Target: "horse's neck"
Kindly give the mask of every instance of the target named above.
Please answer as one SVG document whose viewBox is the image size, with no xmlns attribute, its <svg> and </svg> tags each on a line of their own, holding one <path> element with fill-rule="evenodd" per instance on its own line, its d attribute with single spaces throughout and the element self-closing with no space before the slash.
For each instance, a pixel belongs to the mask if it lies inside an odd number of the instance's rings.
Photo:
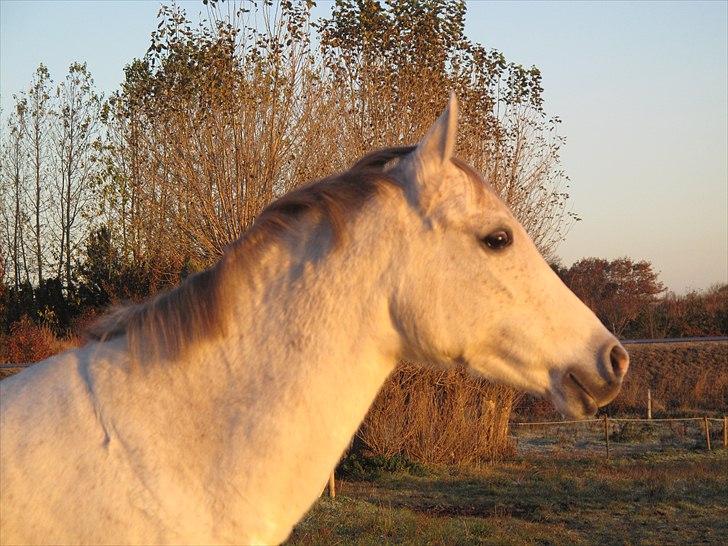
<svg viewBox="0 0 728 546">
<path fill-rule="evenodd" d="M 242 308 L 236 322 L 242 326 L 232 346 L 241 349 L 238 358 L 232 350 L 233 367 L 238 366 L 237 385 L 231 386 L 230 395 L 241 400 L 231 415 L 236 424 L 230 448 L 239 490 L 254 492 L 255 501 L 273 523 L 283 521 L 292 525 L 322 489 L 328 473 L 332 470 L 394 364 L 397 350 L 392 333 L 384 286 L 376 277 L 383 269 L 382 262 L 372 255 L 352 257 L 352 248 L 332 252 L 317 263 L 299 264 L 297 259 L 283 265 L 284 274 L 274 274 L 281 264 L 269 268 L 270 277 L 265 282 L 251 283 L 252 292 L 246 297 L 253 307 Z"/>
<path fill-rule="evenodd" d="M 177 449 L 208 458 L 197 462 L 208 479 L 219 483 L 204 485 L 223 497 L 230 515 L 255 514 L 274 533 L 265 540 L 284 539 L 273 535 L 279 531 L 285 533 L 321 491 L 327 476 L 346 447 L 395 362 L 398 348 L 389 316 L 383 274 L 386 257 L 352 256 L 353 249 L 342 248 L 311 264 L 287 257 L 284 252 L 262 258 L 261 268 L 247 279 L 229 334 L 223 341 L 200 348 L 191 360 L 167 373 L 177 393 L 158 405 L 169 413 L 176 402 L 185 406 L 176 410 L 187 426 L 177 426 L 172 440 L 178 444 Z M 248 525 L 232 521 L 230 527 Z"/>
</svg>

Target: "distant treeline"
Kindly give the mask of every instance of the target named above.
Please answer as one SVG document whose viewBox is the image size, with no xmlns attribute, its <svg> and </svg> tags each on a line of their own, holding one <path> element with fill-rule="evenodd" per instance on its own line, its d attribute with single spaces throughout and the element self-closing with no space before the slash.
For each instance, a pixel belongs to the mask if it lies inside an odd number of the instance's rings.
<svg viewBox="0 0 728 546">
<path fill-rule="evenodd" d="M 649 263 L 622 258 L 612 261 L 588 257 L 567 268 L 552 266 L 564 281 L 595 313 L 606 326 L 622 339 L 653 339 L 728 335 L 728 285 L 717 285 L 707 290 L 680 295 L 665 291 Z M 73 290 L 66 290 L 55 276 L 36 286 L 24 281 L 17 287 L 0 285 L 3 333 L 8 333 L 16 322 L 24 317 L 31 322 L 47 326 L 56 336 L 77 335 L 86 323 L 112 303 L 139 300 L 178 283 L 191 270 L 185 269 L 162 275 L 144 262 L 126 259 L 121 250 L 115 246 L 108 228 L 102 227 L 92 233 L 77 264 L 73 269 Z"/>
<path fill-rule="evenodd" d="M 667 292 L 649 262 L 643 261 L 636 262 L 628 258 L 621 258 L 610 261 L 598 258 L 585 258 L 566 268 L 556 265 L 552 266 L 565 283 L 589 306 L 606 326 L 622 339 L 653 339 L 728 335 L 728 284 L 716 285 L 703 291 L 694 291 L 679 296 L 671 292 Z"/>
</svg>

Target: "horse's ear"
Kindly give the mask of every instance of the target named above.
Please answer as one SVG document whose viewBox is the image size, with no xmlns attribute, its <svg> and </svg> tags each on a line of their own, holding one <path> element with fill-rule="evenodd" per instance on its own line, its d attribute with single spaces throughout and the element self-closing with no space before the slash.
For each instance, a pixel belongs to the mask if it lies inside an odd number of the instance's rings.
<svg viewBox="0 0 728 546">
<path fill-rule="evenodd" d="M 452 158 L 456 143 L 458 115 L 458 102 L 454 92 L 451 92 L 448 104 L 444 111 L 430 128 L 427 133 L 418 144 L 415 151 L 415 157 L 418 168 L 428 172 L 437 171 Z"/>
<path fill-rule="evenodd" d="M 458 110 L 458 102 L 455 94 L 451 91 L 448 105 L 415 148 L 399 166 L 406 174 L 404 178 L 405 187 L 408 199 L 426 210 L 437 200 L 436 196 L 442 192 L 443 170 L 453 157 L 456 143 Z"/>
</svg>

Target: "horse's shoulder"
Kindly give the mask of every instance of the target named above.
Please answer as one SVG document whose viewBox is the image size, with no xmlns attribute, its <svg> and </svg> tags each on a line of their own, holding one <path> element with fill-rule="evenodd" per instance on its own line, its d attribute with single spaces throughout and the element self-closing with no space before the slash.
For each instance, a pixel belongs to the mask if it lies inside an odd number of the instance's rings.
<svg viewBox="0 0 728 546">
<path fill-rule="evenodd" d="M 74 420 L 78 425 L 87 420 L 94 420 L 97 393 L 93 387 L 93 379 L 91 370 L 95 355 L 92 347 L 85 346 L 80 348 L 70 350 L 34 364 L 21 372 L 1 382 L 3 422 L 7 425 L 14 423 L 27 433 L 28 429 L 41 430 L 47 427 L 52 428 Z"/>
<path fill-rule="evenodd" d="M 0 382 L 4 397 L 20 398 L 26 399 L 31 392 L 45 391 L 51 388 L 58 390 L 65 381 L 76 373 L 75 369 L 79 361 L 78 350 L 71 350 L 48 358 L 28 366 L 23 371 Z M 9 404 L 9 399 L 4 400 Z"/>
</svg>

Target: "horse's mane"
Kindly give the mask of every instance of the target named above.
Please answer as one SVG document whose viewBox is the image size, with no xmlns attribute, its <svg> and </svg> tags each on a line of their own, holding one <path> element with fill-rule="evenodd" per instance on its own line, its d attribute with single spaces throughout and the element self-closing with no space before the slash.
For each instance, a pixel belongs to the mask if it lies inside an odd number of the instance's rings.
<svg viewBox="0 0 728 546">
<path fill-rule="evenodd" d="M 100 318 L 87 329 L 86 337 L 91 340 L 104 341 L 125 335 L 134 361 L 140 356 L 142 346 L 150 351 L 149 357 L 154 359 L 175 357 L 200 341 L 217 338 L 225 333 L 237 282 L 243 276 L 240 270 L 262 246 L 289 234 L 295 237 L 301 219 L 313 217 L 328 224 L 334 246 L 340 242 L 345 232 L 346 220 L 359 210 L 376 195 L 387 188 L 396 186 L 397 182 L 384 168 L 388 163 L 413 151 L 415 147 L 395 147 L 376 151 L 362 158 L 347 171 L 315 182 L 286 194 L 263 210 L 249 230 L 226 250 L 220 260 L 211 268 L 189 276 L 178 286 L 141 303 L 118 307 Z"/>
</svg>

